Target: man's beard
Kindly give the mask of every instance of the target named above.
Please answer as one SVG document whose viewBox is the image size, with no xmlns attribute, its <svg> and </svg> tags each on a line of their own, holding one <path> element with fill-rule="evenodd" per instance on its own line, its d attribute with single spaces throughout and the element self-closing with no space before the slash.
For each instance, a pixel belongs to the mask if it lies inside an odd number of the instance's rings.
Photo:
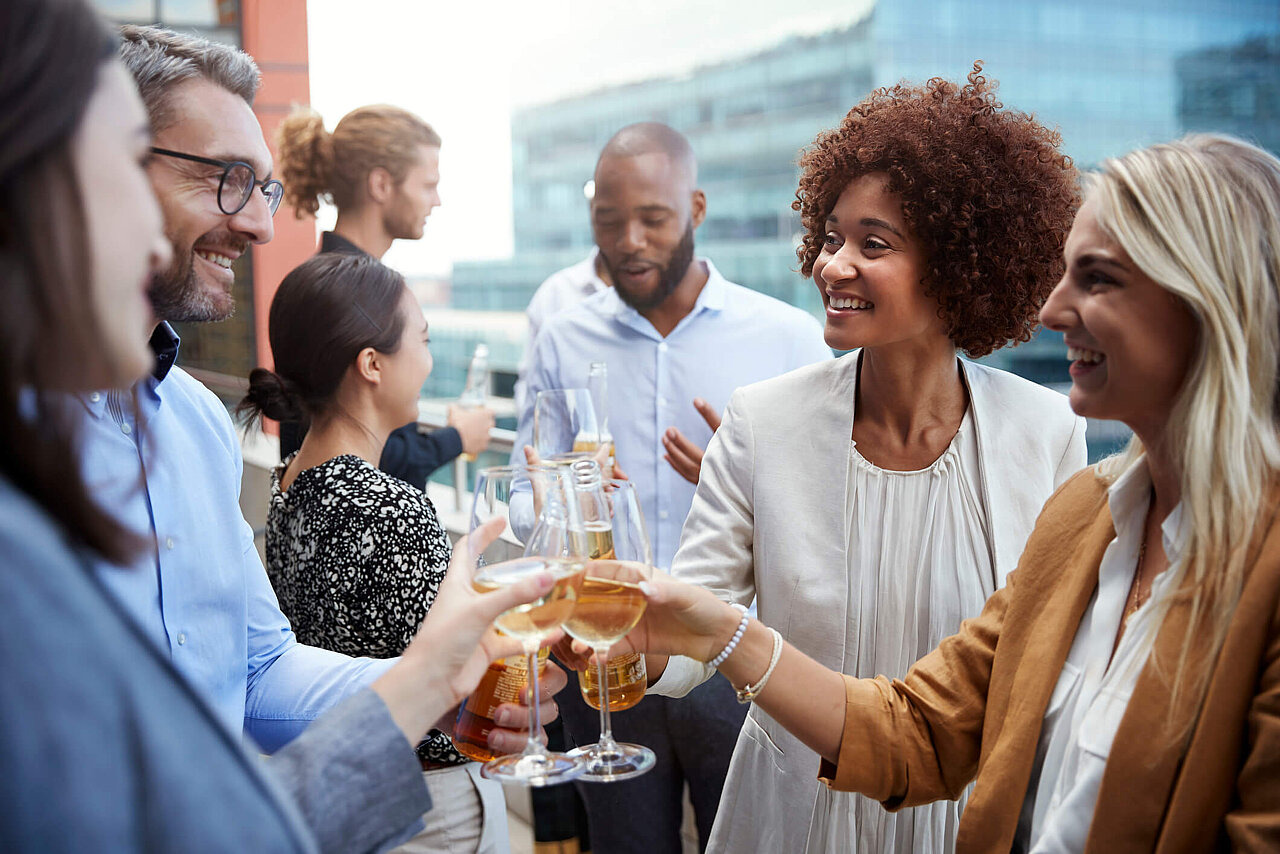
<svg viewBox="0 0 1280 854">
<path fill-rule="evenodd" d="M 659 268 L 659 285 L 650 293 L 646 295 L 633 294 L 620 287 L 614 288 L 624 303 L 639 312 L 651 310 L 662 304 L 677 288 L 687 272 L 694 259 L 694 230 L 690 221 L 681 240 L 673 252 L 666 266 Z M 609 259 L 602 254 L 605 264 L 615 284 L 620 280 Z"/>
<path fill-rule="evenodd" d="M 210 295 L 203 287 L 194 268 L 194 251 L 178 252 L 175 247 L 174 260 L 168 269 L 154 275 L 148 288 L 148 295 L 156 317 L 162 321 L 183 322 L 213 322 L 226 320 L 234 314 L 234 300 L 230 293 L 218 291 L 218 298 Z"/>
</svg>

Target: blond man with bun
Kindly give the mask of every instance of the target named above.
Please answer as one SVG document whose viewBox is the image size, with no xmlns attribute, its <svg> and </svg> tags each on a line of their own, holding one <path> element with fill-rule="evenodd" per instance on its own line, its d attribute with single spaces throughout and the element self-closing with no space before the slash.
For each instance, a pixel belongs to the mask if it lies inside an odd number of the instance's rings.
<svg viewBox="0 0 1280 854">
<path fill-rule="evenodd" d="M 351 110 L 329 133 L 319 113 L 304 107 L 286 118 L 277 130 L 278 169 L 285 188 L 285 199 L 299 217 L 316 214 L 322 201 L 333 203 L 339 212 L 334 229 L 321 235 L 320 253 L 367 254 L 380 260 L 396 239 L 415 240 L 423 238 L 427 219 L 441 202 L 438 190 L 441 137 L 429 124 L 408 111 L 389 105 L 370 105 Z M 448 410 L 448 427 L 422 435 L 412 423 L 391 433 L 378 466 L 384 471 L 421 488 L 431 473 L 463 453 L 476 454 L 486 449 L 494 419 L 489 408 L 463 409 L 455 406 Z M 281 428 L 281 458 L 299 449 L 305 429 L 294 423 Z"/>
</svg>

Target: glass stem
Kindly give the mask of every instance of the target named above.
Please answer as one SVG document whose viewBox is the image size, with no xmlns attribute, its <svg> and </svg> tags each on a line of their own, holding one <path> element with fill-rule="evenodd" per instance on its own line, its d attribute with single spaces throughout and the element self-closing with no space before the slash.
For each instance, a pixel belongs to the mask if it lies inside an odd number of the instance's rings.
<svg viewBox="0 0 1280 854">
<path fill-rule="evenodd" d="M 612 735 L 610 704 L 608 692 L 608 673 L 607 648 L 595 648 L 599 684 L 600 708 L 600 735 L 597 747 L 599 753 L 615 752 L 617 747 Z"/>
<path fill-rule="evenodd" d="M 547 756 L 547 751 L 538 739 L 541 730 L 540 709 L 538 701 L 538 644 L 526 644 L 527 666 L 527 681 L 529 692 L 529 711 L 528 715 L 529 727 L 527 742 L 523 753 L 527 756 Z"/>
</svg>

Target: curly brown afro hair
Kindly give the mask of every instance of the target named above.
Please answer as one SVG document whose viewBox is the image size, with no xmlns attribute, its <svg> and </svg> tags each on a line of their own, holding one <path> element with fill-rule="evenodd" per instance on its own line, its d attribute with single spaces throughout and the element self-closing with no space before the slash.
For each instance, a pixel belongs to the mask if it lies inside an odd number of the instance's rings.
<svg viewBox="0 0 1280 854">
<path fill-rule="evenodd" d="M 1039 310 L 1062 273 L 1062 249 L 1079 201 L 1078 176 L 1070 158 L 1057 151 L 1062 137 L 1025 113 L 1004 109 L 995 96 L 997 83 L 981 76 L 982 62 L 976 62 L 965 87 L 936 77 L 920 87 L 903 84 L 877 90 L 852 109 L 838 128 L 820 135 L 800 158 L 802 174 L 793 205 L 807 231 L 797 252 L 803 274 L 809 277 L 823 245 L 827 219 L 839 195 L 853 180 L 870 173 L 887 173 L 889 190 L 903 198 L 903 215 L 929 261 L 923 283 L 926 294 L 936 299 L 951 341 L 969 356 L 980 357 L 1011 342 L 1028 341 L 1037 324 Z"/>
</svg>

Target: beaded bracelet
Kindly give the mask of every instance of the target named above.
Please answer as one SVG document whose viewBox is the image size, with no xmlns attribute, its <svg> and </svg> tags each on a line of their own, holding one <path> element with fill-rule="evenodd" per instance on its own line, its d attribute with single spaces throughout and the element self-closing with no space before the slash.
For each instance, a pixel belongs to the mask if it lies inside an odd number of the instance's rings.
<svg viewBox="0 0 1280 854">
<path fill-rule="evenodd" d="M 736 603 L 731 606 L 741 612 L 742 616 L 736 631 L 731 639 L 722 651 L 713 659 L 708 663 L 712 668 L 716 668 L 727 659 L 734 650 L 741 639 L 746 629 L 749 618 L 746 606 Z"/>
<path fill-rule="evenodd" d="M 783 641 L 779 632 L 775 629 L 770 628 L 773 638 L 773 648 L 770 663 L 766 671 L 755 686 L 748 684 L 741 689 L 736 689 L 737 701 L 742 704 L 752 703 L 764 688 L 775 669 L 779 660 L 783 645 Z"/>
</svg>

